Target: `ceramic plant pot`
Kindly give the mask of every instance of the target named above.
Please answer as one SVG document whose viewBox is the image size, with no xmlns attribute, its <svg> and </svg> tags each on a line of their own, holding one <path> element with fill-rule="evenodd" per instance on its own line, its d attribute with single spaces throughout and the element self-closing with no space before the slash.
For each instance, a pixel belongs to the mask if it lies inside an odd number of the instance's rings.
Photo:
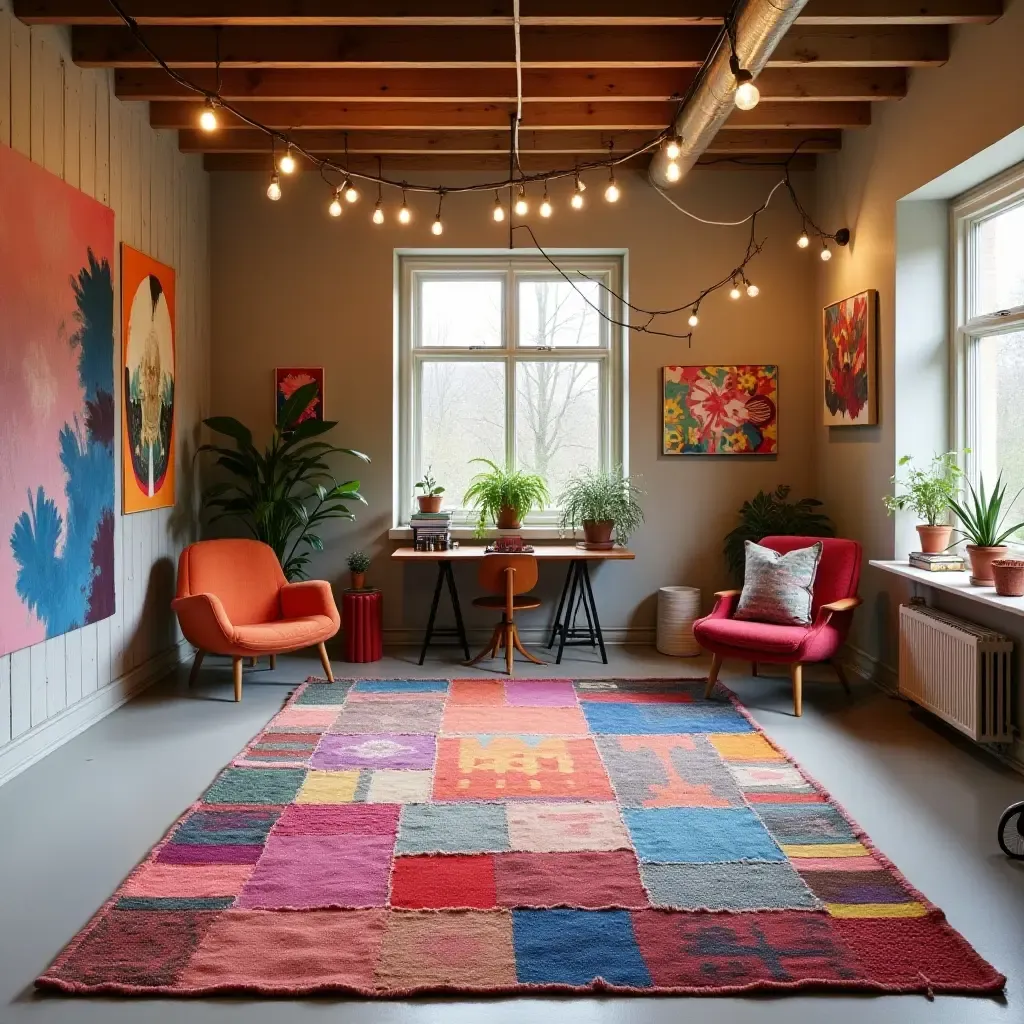
<svg viewBox="0 0 1024 1024">
<path fill-rule="evenodd" d="M 1024 596 L 1024 560 L 1018 559 L 998 558 L 991 563 L 996 592 L 999 596 L 1014 597 Z"/>
<path fill-rule="evenodd" d="M 611 537 L 614 526 L 614 520 L 583 520 L 584 542 L 585 547 L 598 550 L 606 550 L 614 547 Z"/>
<path fill-rule="evenodd" d="M 365 572 L 351 572 L 351 588 L 357 590 L 364 589 L 365 585 Z"/>
<path fill-rule="evenodd" d="M 442 495 L 428 496 L 417 496 L 418 505 L 420 513 L 436 513 L 441 511 L 442 499 Z"/>
<path fill-rule="evenodd" d="M 994 586 L 994 577 L 992 565 L 993 561 L 1004 558 L 1008 551 L 1006 545 L 986 547 L 981 547 L 968 544 L 967 550 L 971 565 L 970 583 L 977 586 Z"/>
<path fill-rule="evenodd" d="M 941 553 L 949 547 L 952 533 L 952 527 L 948 525 L 932 525 L 920 524 L 916 527 L 920 540 L 920 552 L 927 554 L 936 554 Z"/>
<path fill-rule="evenodd" d="M 514 507 L 508 506 L 502 506 L 499 510 L 496 522 L 497 528 L 501 530 L 513 530 L 520 529 L 521 525 L 521 521 L 518 512 Z"/>
</svg>

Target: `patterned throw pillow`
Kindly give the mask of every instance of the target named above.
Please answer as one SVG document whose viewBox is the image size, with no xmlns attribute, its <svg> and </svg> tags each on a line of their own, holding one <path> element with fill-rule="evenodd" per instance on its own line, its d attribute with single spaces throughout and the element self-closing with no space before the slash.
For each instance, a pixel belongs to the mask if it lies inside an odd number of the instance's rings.
<svg viewBox="0 0 1024 1024">
<path fill-rule="evenodd" d="M 796 626 L 810 624 L 813 586 L 823 546 L 820 542 L 783 554 L 748 540 L 745 544 L 745 573 L 743 586 L 734 618 Z"/>
</svg>

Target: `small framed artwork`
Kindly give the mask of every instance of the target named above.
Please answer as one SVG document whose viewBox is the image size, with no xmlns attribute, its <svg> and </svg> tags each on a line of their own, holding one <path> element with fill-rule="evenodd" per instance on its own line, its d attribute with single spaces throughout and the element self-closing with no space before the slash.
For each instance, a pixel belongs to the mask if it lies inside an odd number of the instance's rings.
<svg viewBox="0 0 1024 1024">
<path fill-rule="evenodd" d="M 847 426 L 872 425 L 878 422 L 876 383 L 877 321 L 878 293 L 875 289 L 869 289 L 825 307 L 823 311 L 823 423 L 828 426 Z"/>
<path fill-rule="evenodd" d="M 303 368 L 287 367 L 275 369 L 275 422 L 279 422 L 282 409 L 285 403 L 299 388 L 312 383 L 317 385 L 315 396 L 297 419 L 296 424 L 310 419 L 324 421 L 324 367 L 307 367 Z"/>
<path fill-rule="evenodd" d="M 663 455 L 733 455 L 742 454 L 775 455 L 778 448 L 778 366 L 753 364 L 720 366 L 667 366 L 663 368 Z"/>
</svg>

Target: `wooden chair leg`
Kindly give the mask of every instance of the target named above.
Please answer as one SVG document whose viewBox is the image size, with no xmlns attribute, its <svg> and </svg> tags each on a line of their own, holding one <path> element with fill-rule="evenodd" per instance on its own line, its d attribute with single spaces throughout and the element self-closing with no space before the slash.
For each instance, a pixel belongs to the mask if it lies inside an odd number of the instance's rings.
<svg viewBox="0 0 1024 1024">
<path fill-rule="evenodd" d="M 477 664 L 485 658 L 493 659 L 499 649 L 500 643 L 500 632 L 501 628 L 500 625 L 495 628 L 487 645 L 479 654 L 467 663 L 469 667 Z"/>
<path fill-rule="evenodd" d="M 269 657 L 269 663 L 271 670 L 275 670 L 277 662 L 277 655 L 272 653 Z"/>
<path fill-rule="evenodd" d="M 528 660 L 535 664 L 542 665 L 546 663 L 543 660 L 535 656 L 523 646 L 517 628 L 513 624 L 513 629 L 512 636 L 515 649 L 519 652 Z"/>
<path fill-rule="evenodd" d="M 515 648 L 513 639 L 515 627 L 511 622 L 506 622 L 504 629 L 504 639 L 506 651 L 506 662 L 507 674 L 512 677 L 513 674 Z"/>
<path fill-rule="evenodd" d="M 250 667 L 256 668 L 258 664 L 258 657 L 254 656 L 249 659 L 250 663 Z"/>
<path fill-rule="evenodd" d="M 318 650 L 325 673 L 329 682 L 335 682 L 329 657 L 324 642 L 318 643 Z"/>
<path fill-rule="evenodd" d="M 191 669 L 188 684 L 190 688 L 196 683 L 203 660 L 205 656 L 205 651 L 197 649 Z"/>
<path fill-rule="evenodd" d="M 794 712 L 796 717 L 802 717 L 802 665 L 799 663 L 793 663 L 790 668 L 792 684 Z"/>
<path fill-rule="evenodd" d="M 751 671 L 753 677 L 758 677 L 758 663 L 755 661 L 751 663 Z"/>
<path fill-rule="evenodd" d="M 836 660 L 832 660 L 831 664 L 837 675 L 840 683 L 847 695 L 851 695 L 851 688 L 848 677 L 842 665 Z"/>
<path fill-rule="evenodd" d="M 236 702 L 240 702 L 242 697 L 243 661 L 242 657 L 233 657 L 233 664 L 234 698 Z"/>
<path fill-rule="evenodd" d="M 705 690 L 705 699 L 710 699 L 719 675 L 722 664 L 722 658 L 719 654 L 714 654 L 709 672 L 708 681 Z"/>
</svg>

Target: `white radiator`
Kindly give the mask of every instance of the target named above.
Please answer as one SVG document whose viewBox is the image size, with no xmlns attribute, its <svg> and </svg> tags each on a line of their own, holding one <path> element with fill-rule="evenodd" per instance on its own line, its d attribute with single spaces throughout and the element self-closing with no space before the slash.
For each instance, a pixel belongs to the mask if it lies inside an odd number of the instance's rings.
<svg viewBox="0 0 1024 1024">
<path fill-rule="evenodd" d="M 1013 643 L 1004 635 L 922 605 L 900 605 L 899 692 L 978 742 L 1010 742 L 1012 738 L 1011 707 L 1011 664 Z"/>
</svg>

